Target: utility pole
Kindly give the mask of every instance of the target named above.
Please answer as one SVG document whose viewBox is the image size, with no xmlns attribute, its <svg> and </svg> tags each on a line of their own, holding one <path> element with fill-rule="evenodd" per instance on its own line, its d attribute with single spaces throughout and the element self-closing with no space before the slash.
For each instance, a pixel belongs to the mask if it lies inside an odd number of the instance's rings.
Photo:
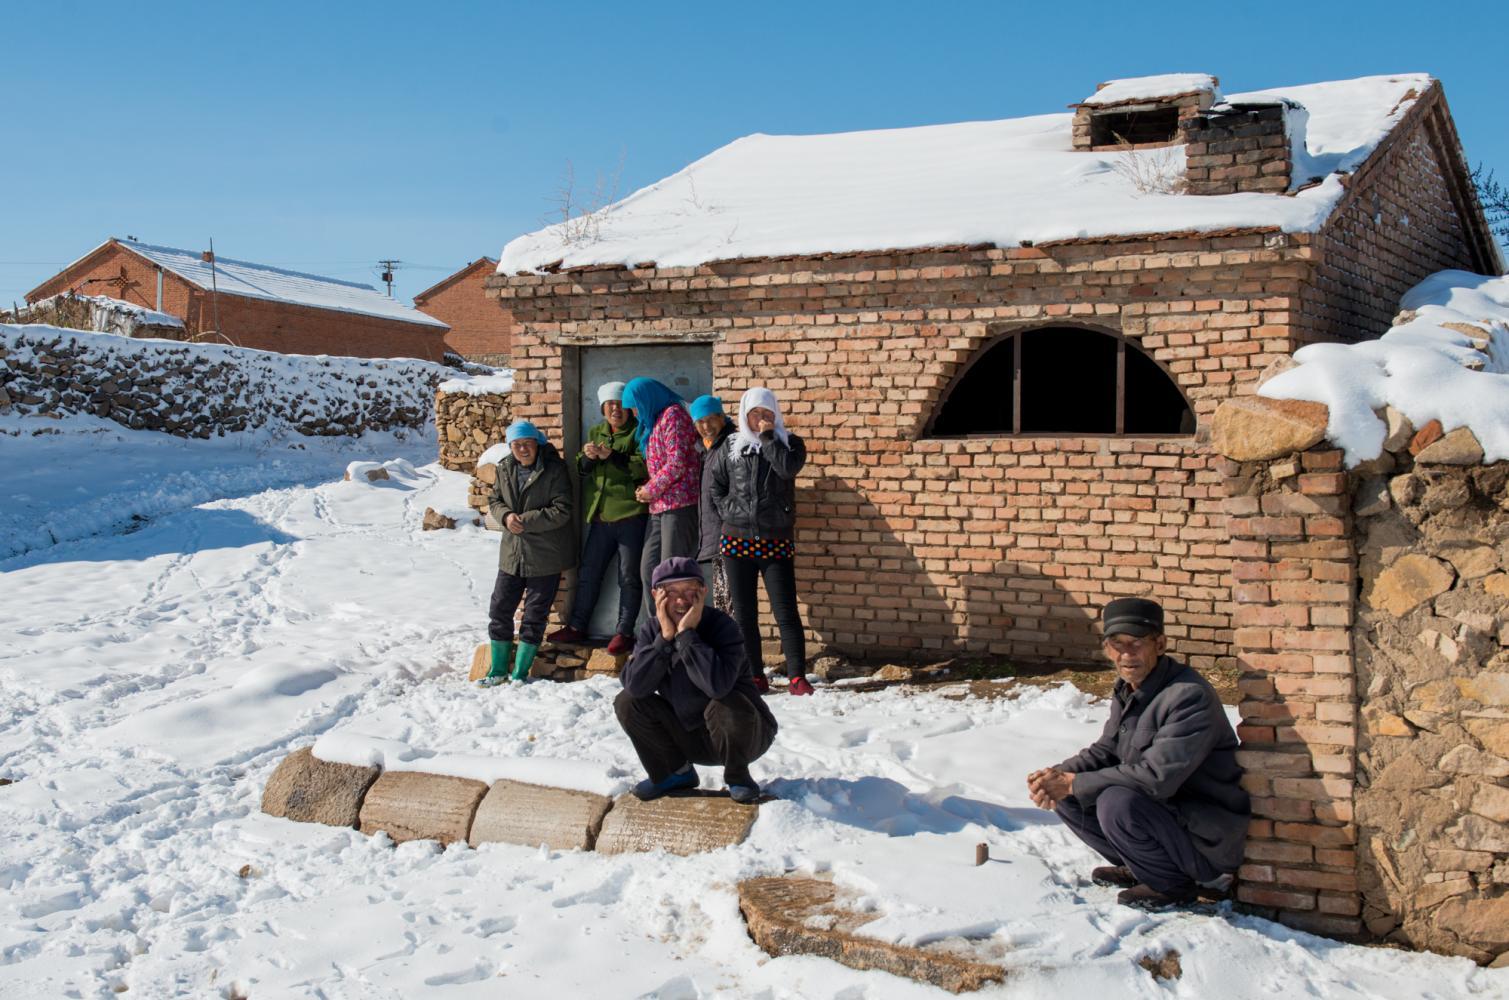
<svg viewBox="0 0 1509 1000">
<path fill-rule="evenodd" d="M 381 276 L 381 280 L 387 285 L 387 295 L 391 298 L 393 294 L 394 272 L 402 262 L 399 260 L 384 259 L 379 261 L 378 266 L 382 269 Z"/>
</svg>

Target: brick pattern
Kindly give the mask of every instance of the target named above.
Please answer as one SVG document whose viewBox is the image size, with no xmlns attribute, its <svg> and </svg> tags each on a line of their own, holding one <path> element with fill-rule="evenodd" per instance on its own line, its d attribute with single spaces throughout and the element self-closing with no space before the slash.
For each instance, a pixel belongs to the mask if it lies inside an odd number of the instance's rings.
<svg viewBox="0 0 1509 1000">
<path fill-rule="evenodd" d="M 1416 128 L 1389 146 L 1378 161 L 1356 176 L 1347 200 L 1316 240 L 1317 264 L 1314 281 L 1305 288 L 1296 325 L 1300 342 L 1369 340 L 1390 326 L 1403 293 L 1430 274 L 1447 269 L 1479 270 L 1483 265 L 1473 253 L 1462 222 L 1447 191 L 1446 168 L 1424 129 Z M 1435 103 L 1423 109 L 1421 116 L 1445 114 Z"/>
<path fill-rule="evenodd" d="M 357 314 L 221 294 L 218 298 L 219 337 L 204 337 L 212 342 L 281 353 L 362 357 L 407 357 L 438 362 L 444 353 L 443 329 Z M 55 276 L 31 294 L 29 302 L 73 289 L 91 295 L 105 294 L 156 310 L 158 269 L 143 258 L 115 244 Z M 216 305 L 211 295 L 170 272 L 164 272 L 161 311 L 183 318 L 188 334 L 196 339 L 215 328 Z M 125 286 L 118 284 L 124 268 Z"/>
<path fill-rule="evenodd" d="M 1128 102 L 1111 105 L 1075 105 L 1075 114 L 1071 126 L 1071 140 L 1073 149 L 1085 151 L 1109 151 L 1150 148 L 1172 145 L 1175 140 L 1167 143 L 1150 143 L 1130 145 L 1120 143 L 1098 144 L 1094 143 L 1092 119 L 1096 113 L 1112 113 L 1145 108 L 1175 106 L 1178 110 L 1178 118 L 1181 124 L 1196 117 L 1211 106 L 1213 95 L 1211 91 L 1200 91 L 1153 100 Z M 1106 85 L 1102 83 L 1097 89 Z"/>
<path fill-rule="evenodd" d="M 1278 105 L 1217 116 L 1199 115 L 1183 119 L 1180 128 L 1186 143 L 1187 189 L 1190 195 L 1215 195 L 1249 192 L 1281 193 L 1288 190 L 1292 173 L 1290 138 L 1286 132 L 1284 108 Z"/>
<path fill-rule="evenodd" d="M 499 308 L 497 300 L 486 293 L 486 281 L 494 272 L 496 262 L 482 257 L 432 288 L 414 297 L 416 308 L 448 324 L 451 329 L 444 336 L 445 348 L 468 360 L 498 366 L 506 365 L 511 351 L 512 317 L 507 311 Z"/>
<path fill-rule="evenodd" d="M 1244 784 L 1253 798 L 1254 817 L 1236 894 L 1239 902 L 1296 927 L 1323 933 L 1355 936 L 1361 929 L 1353 798 L 1357 759 L 1357 708 L 1351 634 L 1357 561 L 1351 530 L 1350 503 L 1340 450 L 1318 450 L 1272 463 L 1226 463 L 1225 503 L 1233 557 L 1234 644 L 1242 692 L 1239 760 L 1247 770 Z"/>
</svg>

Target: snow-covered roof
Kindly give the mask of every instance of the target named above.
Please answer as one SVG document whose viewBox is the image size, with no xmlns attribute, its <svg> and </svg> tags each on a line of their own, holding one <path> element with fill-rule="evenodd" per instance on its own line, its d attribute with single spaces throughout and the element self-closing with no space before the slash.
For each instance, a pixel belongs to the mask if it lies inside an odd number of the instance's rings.
<svg viewBox="0 0 1509 1000">
<path fill-rule="evenodd" d="M 1209 91 L 1219 96 L 1217 81 L 1212 75 L 1199 73 L 1176 73 L 1130 78 L 1109 81 L 1080 103 L 1091 106 L 1100 106 L 1158 99 L 1204 91 Z"/>
<path fill-rule="evenodd" d="M 1491 277 L 1450 269 L 1431 276 L 1403 295 L 1398 322 L 1381 339 L 1351 344 L 1313 344 L 1294 352 L 1296 367 L 1268 379 L 1258 391 L 1264 397 L 1322 402 L 1329 407 L 1327 438 L 1342 447 L 1349 467 L 1379 457 L 1386 437 L 1386 425 L 1376 412 L 1390 405 L 1404 414 L 1416 428 L 1438 419 L 1446 431 L 1469 426 L 1490 462 L 1509 459 L 1509 277 Z"/>
<path fill-rule="evenodd" d="M 448 325 L 413 308 L 388 297 L 369 285 L 299 272 L 219 256 L 215 258 L 213 282 L 218 293 L 294 304 L 448 329 Z M 199 252 L 118 239 L 116 243 L 161 266 L 166 270 L 206 290 L 212 287 L 211 264 L 203 260 Z"/>
<path fill-rule="evenodd" d="M 1287 98 L 1308 109 L 1304 157 L 1295 166 L 1294 189 L 1316 177 L 1324 182 L 1286 195 L 1250 192 L 1211 196 L 1141 193 L 1115 165 L 1138 152 L 1073 150 L 1070 113 L 1003 120 L 811 136 L 752 135 L 737 140 L 600 212 L 589 226 L 576 219 L 518 237 L 502 248 L 499 273 L 534 270 L 558 260 L 565 267 L 653 262 L 663 267 L 696 265 L 712 260 L 989 243 L 1000 245 L 1157 232 L 1272 227 L 1291 232 L 1315 232 L 1345 193 L 1339 175 L 1360 165 L 1433 81 L 1428 75 L 1408 73 L 1228 95 L 1230 102 Z M 1182 156 L 1170 168 L 1183 173 Z"/>
</svg>

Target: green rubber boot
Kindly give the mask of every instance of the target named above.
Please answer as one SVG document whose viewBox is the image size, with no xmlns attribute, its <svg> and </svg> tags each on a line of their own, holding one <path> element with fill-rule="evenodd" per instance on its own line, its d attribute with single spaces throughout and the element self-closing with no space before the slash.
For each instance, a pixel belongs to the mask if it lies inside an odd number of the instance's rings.
<svg viewBox="0 0 1509 1000">
<path fill-rule="evenodd" d="M 521 681 L 526 678 L 539 647 L 539 643 L 520 642 L 517 647 L 517 651 L 512 676 L 512 680 Z"/>
<path fill-rule="evenodd" d="M 509 663 L 513 659 L 514 645 L 513 641 L 490 641 L 491 660 L 488 674 L 478 680 L 477 684 L 482 687 L 490 687 L 499 684 L 508 679 Z"/>
</svg>

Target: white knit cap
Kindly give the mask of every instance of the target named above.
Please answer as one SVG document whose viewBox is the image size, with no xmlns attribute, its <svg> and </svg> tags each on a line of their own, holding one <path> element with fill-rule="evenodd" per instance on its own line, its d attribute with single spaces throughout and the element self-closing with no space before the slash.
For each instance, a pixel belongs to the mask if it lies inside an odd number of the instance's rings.
<svg viewBox="0 0 1509 1000">
<path fill-rule="evenodd" d="M 603 384 L 599 387 L 597 395 L 600 407 L 610 401 L 622 401 L 626 383 L 622 381 L 616 381 Z"/>
</svg>

